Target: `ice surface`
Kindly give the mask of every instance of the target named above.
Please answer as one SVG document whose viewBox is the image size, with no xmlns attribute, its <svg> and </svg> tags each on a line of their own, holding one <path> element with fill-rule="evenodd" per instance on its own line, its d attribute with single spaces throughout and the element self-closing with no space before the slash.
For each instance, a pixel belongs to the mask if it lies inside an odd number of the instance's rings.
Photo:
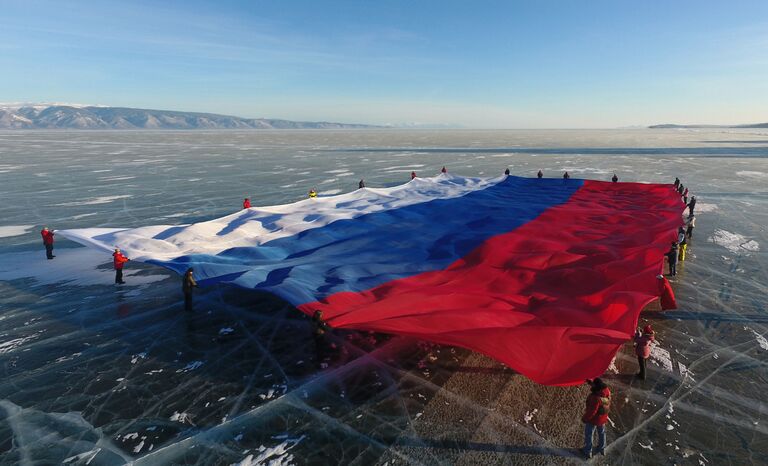
<svg viewBox="0 0 768 466">
<path fill-rule="evenodd" d="M 59 237 L 54 261 L 46 261 L 37 226 L 23 234 L 0 238 L 0 343 L 7 350 L 0 355 L 0 464 L 171 464 L 228 465 L 254 459 L 269 449 L 296 464 L 576 464 L 583 434 L 580 419 L 587 387 L 540 387 L 491 360 L 460 349 L 367 333 L 333 332 L 324 346 L 316 347 L 308 320 L 277 299 L 223 286 L 196 291 L 194 312 L 184 312 L 178 278 L 158 268 L 130 262 L 125 274 L 129 289 L 114 287 L 109 252 L 90 251 Z M 638 325 L 652 324 L 671 365 L 649 363 L 647 381 L 633 379 L 638 366 L 630 344 L 617 353 L 614 371 L 604 375 L 614 393 L 605 464 L 768 464 L 768 366 L 766 301 L 768 180 L 737 172 L 768 172 L 768 133 L 757 131 L 703 131 L 305 132 L 66 132 L 0 132 L 0 217 L 5 225 L 43 225 L 62 230 L 84 226 L 134 228 L 149 224 L 202 222 L 238 212 L 245 195 L 256 205 L 281 205 L 305 199 L 308 190 L 333 177 L 324 172 L 343 169 L 361 175 L 323 186 L 349 194 L 362 176 L 373 190 L 407 183 L 412 164 L 420 176 L 434 176 L 444 164 L 456 175 L 501 174 L 508 165 L 514 174 L 561 176 L 563 166 L 603 171 L 585 176 L 606 180 L 615 170 L 622 181 L 670 182 L 678 175 L 697 197 L 697 224 L 687 257 L 673 281 L 680 310 L 644 313 Z M 757 243 L 759 249 L 733 251 L 713 241 L 717 229 Z M 103 181 L 92 175 L 96 170 L 116 177 L 136 176 L 129 180 Z M 82 203 L 111 196 L 127 196 L 100 205 Z"/>
</svg>

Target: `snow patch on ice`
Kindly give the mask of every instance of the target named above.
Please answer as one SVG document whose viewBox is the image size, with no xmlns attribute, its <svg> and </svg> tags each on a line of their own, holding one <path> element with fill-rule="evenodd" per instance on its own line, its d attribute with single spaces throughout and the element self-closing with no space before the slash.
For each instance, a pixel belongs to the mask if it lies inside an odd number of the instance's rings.
<svg viewBox="0 0 768 466">
<path fill-rule="evenodd" d="M 11 225 L 9 226 L 0 226 L 0 238 L 11 237 L 23 235 L 29 232 L 35 225 Z"/>
<path fill-rule="evenodd" d="M 695 213 L 701 213 L 712 212 L 718 210 L 718 206 L 715 204 L 710 204 L 697 202 L 696 206 L 695 207 Z"/>
<path fill-rule="evenodd" d="M 84 200 L 80 201 L 75 201 L 57 204 L 53 205 L 55 206 L 68 207 L 75 206 L 92 205 L 105 204 L 113 202 L 116 200 L 134 197 L 131 195 L 115 195 L 113 196 L 103 196 Z"/>
<path fill-rule="evenodd" d="M 658 365 L 662 367 L 665 371 L 669 372 L 673 372 L 673 366 L 670 352 L 667 350 L 662 348 L 657 344 L 651 346 L 650 357 L 653 362 Z"/>
<path fill-rule="evenodd" d="M 192 417 L 190 414 L 182 412 L 180 413 L 176 411 L 175 411 L 173 415 L 169 418 L 172 421 L 178 422 L 184 424 L 182 423 L 187 423 L 193 425 L 195 424 L 192 421 Z"/>
<path fill-rule="evenodd" d="M 189 363 L 185 366 L 185 367 L 176 371 L 178 373 L 187 372 L 198 369 L 200 367 L 205 363 L 202 361 L 193 361 Z"/>
<path fill-rule="evenodd" d="M 764 350 L 768 350 L 768 340 L 764 336 L 753 329 L 748 327 L 745 327 L 746 330 L 748 330 L 753 333 L 760 347 Z"/>
<path fill-rule="evenodd" d="M 85 461 L 84 465 L 89 465 L 94 458 L 101 452 L 101 448 L 95 448 L 95 449 L 72 456 L 67 458 L 63 460 L 63 464 L 67 464 L 72 462 L 76 462 Z"/>
<path fill-rule="evenodd" d="M 4 354 L 9 353 L 21 347 L 27 342 L 34 340 L 38 337 L 39 333 L 25 337 L 15 338 L 4 342 L 0 342 L 0 355 Z"/>
<path fill-rule="evenodd" d="M 288 438 L 281 443 L 273 447 L 266 447 L 262 444 L 258 449 L 258 454 L 250 454 L 238 463 L 232 463 L 231 466 L 260 466 L 264 465 L 275 466 L 286 466 L 293 463 L 293 455 L 288 452 L 305 438 L 303 434 L 300 438 L 292 439 Z"/>
<path fill-rule="evenodd" d="M 735 173 L 737 176 L 758 179 L 764 179 L 768 178 L 768 173 L 757 171 L 739 171 Z"/>
<path fill-rule="evenodd" d="M 747 238 L 740 234 L 727 231 L 726 230 L 716 229 L 710 239 L 710 241 L 723 247 L 734 253 L 751 252 L 756 252 L 760 250 L 759 245 L 756 241 L 747 239 Z"/>
</svg>

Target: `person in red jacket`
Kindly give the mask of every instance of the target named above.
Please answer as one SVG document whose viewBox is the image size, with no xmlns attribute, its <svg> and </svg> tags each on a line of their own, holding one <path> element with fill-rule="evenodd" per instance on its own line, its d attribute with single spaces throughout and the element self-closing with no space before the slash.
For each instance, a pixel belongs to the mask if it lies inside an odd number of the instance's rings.
<svg viewBox="0 0 768 466">
<path fill-rule="evenodd" d="M 677 309 L 677 305 L 675 296 L 671 286 L 668 280 L 661 274 L 657 276 L 657 281 L 658 285 L 661 309 L 664 310 Z"/>
<path fill-rule="evenodd" d="M 637 356 L 639 367 L 639 372 L 635 375 L 642 380 L 645 380 L 646 376 L 646 360 L 650 357 L 651 345 L 655 338 L 655 333 L 650 325 L 646 325 L 644 328 L 642 333 L 638 330 L 634 338 L 635 352 Z"/>
<path fill-rule="evenodd" d="M 447 170 L 445 166 L 443 166 L 441 170 L 441 173 L 446 174 L 447 172 Z"/>
<path fill-rule="evenodd" d="M 113 255 L 113 260 L 114 268 L 116 272 L 115 279 L 115 284 L 126 284 L 123 280 L 123 276 L 122 272 L 124 263 L 130 260 L 122 254 L 119 248 L 115 247 Z"/>
<path fill-rule="evenodd" d="M 243 202 L 243 209 L 247 209 L 251 208 L 251 204 L 249 198 L 245 198 Z"/>
<path fill-rule="evenodd" d="M 54 232 L 48 229 L 48 227 L 44 227 L 41 231 L 42 240 L 46 250 L 46 255 L 48 260 L 52 260 L 56 255 L 53 255 L 54 237 Z"/>
<path fill-rule="evenodd" d="M 411 174 L 411 178 L 412 180 L 416 178 L 417 176 L 415 171 L 412 171 Z"/>
<path fill-rule="evenodd" d="M 586 400 L 585 412 L 582 417 L 582 421 L 585 425 L 585 443 L 582 452 L 586 458 L 592 458 L 593 437 L 594 431 L 597 430 L 599 439 L 597 449 L 597 454 L 603 454 L 606 444 L 605 425 L 607 421 L 611 403 L 611 393 L 609 388 L 599 377 L 591 381 L 587 381 L 591 386 L 591 391 Z"/>
</svg>

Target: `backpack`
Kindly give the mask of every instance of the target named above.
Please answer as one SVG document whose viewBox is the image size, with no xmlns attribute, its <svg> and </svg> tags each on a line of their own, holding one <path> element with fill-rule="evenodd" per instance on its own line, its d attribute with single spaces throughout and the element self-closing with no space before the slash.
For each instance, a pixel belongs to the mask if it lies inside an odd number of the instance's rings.
<svg viewBox="0 0 768 466">
<path fill-rule="evenodd" d="M 606 397 L 600 397 L 599 400 L 599 404 L 600 402 L 597 412 L 597 414 L 601 416 L 608 414 L 610 410 L 610 406 L 611 402 L 610 395 Z"/>
</svg>

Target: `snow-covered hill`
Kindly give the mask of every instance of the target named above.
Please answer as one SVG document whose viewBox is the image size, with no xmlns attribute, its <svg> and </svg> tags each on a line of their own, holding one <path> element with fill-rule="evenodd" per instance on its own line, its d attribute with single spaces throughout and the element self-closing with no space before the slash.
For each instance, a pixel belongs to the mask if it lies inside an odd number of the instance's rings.
<svg viewBox="0 0 768 466">
<path fill-rule="evenodd" d="M 185 129 L 189 130 L 200 129 L 348 129 L 373 128 L 368 125 L 325 122 L 302 122 L 274 119 L 249 119 L 232 116 L 204 113 L 96 106 L 73 104 L 36 104 L 16 103 L 0 104 L 0 129 Z"/>
</svg>

